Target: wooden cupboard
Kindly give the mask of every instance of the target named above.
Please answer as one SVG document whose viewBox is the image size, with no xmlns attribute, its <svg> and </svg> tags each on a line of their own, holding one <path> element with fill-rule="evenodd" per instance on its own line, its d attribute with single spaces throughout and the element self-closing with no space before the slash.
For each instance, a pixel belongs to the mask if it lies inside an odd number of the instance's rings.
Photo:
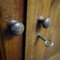
<svg viewBox="0 0 60 60">
<path fill-rule="evenodd" d="M 0 60 L 60 60 L 60 0 L 0 0 Z M 35 38 L 37 34 L 36 33 L 36 28 L 37 30 L 36 25 L 37 25 L 36 22 L 38 21 L 38 17 L 42 16 L 46 18 L 46 19 L 49 18 L 50 18 L 52 22 L 51 23 L 51 27 L 50 25 L 48 29 L 43 28 L 43 26 L 41 26 L 39 32 L 37 32 L 41 35 L 42 35 L 43 38 L 50 39 L 52 42 L 53 40 L 54 45 L 50 48 L 45 46 L 44 41 L 41 39 L 38 40 L 36 39 Z M 7 30 L 7 25 L 8 23 L 6 22 L 11 20 L 15 20 L 23 23 L 25 28 L 24 33 L 21 33 L 23 34 L 17 36 L 7 35 L 5 32 L 6 28 Z"/>
<path fill-rule="evenodd" d="M 60 52 L 60 0 L 28 0 L 27 9 L 27 22 L 26 26 L 27 24 L 26 33 L 26 41 L 25 56 L 25 60 L 60 60 L 60 54 L 59 56 Z M 44 38 L 52 40 L 54 43 L 53 47 L 49 48 L 45 46 L 43 41 L 41 39 L 39 40 L 35 40 L 36 32 L 35 28 L 36 24 L 37 21 L 39 16 L 44 16 L 46 18 L 51 18 L 52 22 L 51 26 L 47 29 L 44 29 L 42 26 L 39 32 L 39 34 L 41 34 Z"/>
</svg>

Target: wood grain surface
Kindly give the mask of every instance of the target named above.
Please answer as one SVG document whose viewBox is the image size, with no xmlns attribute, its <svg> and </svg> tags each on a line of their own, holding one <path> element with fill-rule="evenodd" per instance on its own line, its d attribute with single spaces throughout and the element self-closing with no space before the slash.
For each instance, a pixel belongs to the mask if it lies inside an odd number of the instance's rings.
<svg viewBox="0 0 60 60">
<path fill-rule="evenodd" d="M 25 60 L 47 60 L 51 57 L 57 54 L 58 53 L 60 53 L 60 0 L 28 0 L 27 8 L 28 6 L 27 11 L 27 26 L 26 33 L 27 31 L 26 36 L 26 43 L 25 56 Z M 49 39 L 50 39 L 54 42 L 54 46 L 52 48 L 48 48 L 44 46 L 44 42 L 42 40 L 40 41 L 41 40 L 36 41 L 35 38 L 36 35 L 35 30 L 36 32 L 35 28 L 36 22 L 39 16 L 44 16 L 46 18 L 51 18 L 52 22 L 52 24 L 48 29 L 44 29 L 42 26 L 40 32 L 39 32 L 44 38 Z"/>
<path fill-rule="evenodd" d="M 6 21 L 9 21 L 13 19 L 15 19 L 15 20 L 23 22 L 23 0 L 0 0 L 0 19 L 1 33 L 1 52 L 3 55 L 2 56 L 3 60 L 22 60 L 22 35 L 16 36 L 12 36 L 6 35 L 5 31 L 7 28 L 7 24 L 8 22 Z"/>
</svg>

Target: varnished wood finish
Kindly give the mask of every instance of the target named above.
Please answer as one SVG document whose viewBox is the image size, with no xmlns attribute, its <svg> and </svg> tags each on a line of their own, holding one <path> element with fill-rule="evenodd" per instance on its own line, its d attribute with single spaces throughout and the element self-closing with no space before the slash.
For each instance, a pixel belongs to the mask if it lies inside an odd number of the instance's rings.
<svg viewBox="0 0 60 60">
<path fill-rule="evenodd" d="M 47 60 L 51 57 L 59 53 L 60 53 L 60 0 L 28 0 L 28 3 L 27 8 L 28 6 L 27 11 L 27 28 L 26 33 L 27 31 L 26 36 L 26 43 L 25 56 L 25 60 Z M 47 18 L 48 17 L 52 19 L 52 25 L 47 29 L 41 28 L 40 32 L 38 32 L 42 35 L 44 35 L 42 36 L 48 39 L 50 39 L 54 42 L 54 46 L 52 48 L 48 48 L 44 46 L 44 42 L 38 40 L 37 42 L 35 39 L 35 41 L 34 40 L 35 38 L 35 28 L 36 22 L 39 16 L 43 16 Z M 34 42 L 34 43 L 33 44 L 33 40 Z"/>
<path fill-rule="evenodd" d="M 5 34 L 7 33 L 3 32 L 6 30 L 7 26 L 7 21 L 14 19 L 15 19 L 22 22 L 23 20 L 23 0 L 0 0 L 0 18 L 1 32 L 1 38 L 3 43 L 2 44 L 3 47 L 1 47 L 2 51 L 1 49 L 1 53 L 4 55 L 1 57 L 5 58 L 2 60 L 22 60 L 22 35 L 18 36 L 10 36 Z"/>
</svg>

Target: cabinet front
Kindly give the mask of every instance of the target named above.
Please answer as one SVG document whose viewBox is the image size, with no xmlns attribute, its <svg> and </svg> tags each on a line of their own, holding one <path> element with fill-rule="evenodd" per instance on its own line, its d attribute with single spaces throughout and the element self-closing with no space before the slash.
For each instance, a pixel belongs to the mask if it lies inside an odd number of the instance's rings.
<svg viewBox="0 0 60 60">
<path fill-rule="evenodd" d="M 25 56 L 25 60 L 60 60 L 60 0 L 28 0 L 27 7 L 27 22 L 26 26 L 27 24 L 26 35 L 26 41 Z"/>
<path fill-rule="evenodd" d="M 22 60 L 22 42 L 23 38 L 22 40 L 22 34 L 19 34 L 23 31 L 21 31 L 21 27 L 23 27 L 22 23 L 23 25 L 23 0 L 0 0 L 0 39 L 1 37 L 0 42 L 0 55 L 1 59 L 0 60 Z M 23 30 L 23 29 L 22 28 L 22 30 Z"/>
</svg>

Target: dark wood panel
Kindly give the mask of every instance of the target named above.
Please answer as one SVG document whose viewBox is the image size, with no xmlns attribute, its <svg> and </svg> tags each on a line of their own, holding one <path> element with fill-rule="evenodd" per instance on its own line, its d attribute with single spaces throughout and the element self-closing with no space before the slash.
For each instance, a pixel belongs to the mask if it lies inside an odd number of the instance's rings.
<svg viewBox="0 0 60 60">
<path fill-rule="evenodd" d="M 2 38 L 1 36 L 2 40 L 3 44 L 2 43 L 3 47 L 1 47 L 2 51 L 1 51 L 4 57 L 4 60 L 22 60 L 22 35 L 16 36 L 11 37 L 11 36 L 6 35 L 4 31 L 6 30 L 7 26 L 7 21 L 14 19 L 17 19 L 15 20 L 23 22 L 23 7 L 24 9 L 23 4 L 23 0 L 0 0 L 0 20 L 1 28 L 1 32 L 2 36 L 1 34 Z"/>
</svg>

